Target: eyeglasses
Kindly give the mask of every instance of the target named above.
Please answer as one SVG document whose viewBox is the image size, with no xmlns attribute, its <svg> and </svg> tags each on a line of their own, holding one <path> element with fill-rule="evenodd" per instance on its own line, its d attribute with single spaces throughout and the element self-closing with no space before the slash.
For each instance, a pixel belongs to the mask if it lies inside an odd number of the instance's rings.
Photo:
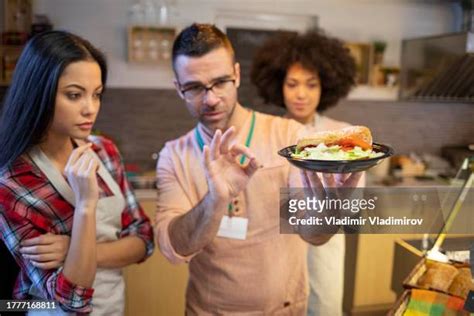
<svg viewBox="0 0 474 316">
<path fill-rule="evenodd" d="M 236 79 L 232 78 L 226 79 L 220 79 L 215 81 L 215 82 L 208 85 L 197 84 L 183 89 L 181 91 L 186 101 L 191 102 L 201 100 L 208 91 L 212 91 L 217 97 L 222 97 L 227 91 L 230 86 L 235 84 Z"/>
</svg>

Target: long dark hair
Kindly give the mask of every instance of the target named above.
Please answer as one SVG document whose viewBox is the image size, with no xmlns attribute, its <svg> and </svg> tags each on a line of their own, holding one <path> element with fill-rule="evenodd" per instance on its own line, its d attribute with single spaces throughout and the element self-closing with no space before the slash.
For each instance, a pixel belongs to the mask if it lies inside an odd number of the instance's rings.
<svg viewBox="0 0 474 316">
<path fill-rule="evenodd" d="M 107 76 L 107 67 L 104 55 L 86 40 L 76 35 L 63 31 L 49 31 L 38 35 L 29 40 L 17 63 L 11 84 L 4 99 L 2 111 L 0 118 L 0 170 L 9 165 L 32 146 L 42 141 L 53 119 L 58 81 L 64 70 L 68 65 L 74 62 L 89 60 L 97 62 L 101 69 L 101 77 L 104 88 Z"/>
</svg>

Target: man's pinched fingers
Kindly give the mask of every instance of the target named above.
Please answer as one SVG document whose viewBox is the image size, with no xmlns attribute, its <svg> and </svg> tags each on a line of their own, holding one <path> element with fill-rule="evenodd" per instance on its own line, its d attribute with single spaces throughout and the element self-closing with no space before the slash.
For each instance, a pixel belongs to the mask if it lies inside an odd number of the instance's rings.
<svg viewBox="0 0 474 316">
<path fill-rule="evenodd" d="M 210 144 L 210 150 L 211 158 L 212 160 L 216 160 L 219 156 L 219 152 L 221 143 L 222 133 L 220 129 L 219 129 L 215 132 Z"/>
<path fill-rule="evenodd" d="M 203 148 L 203 156 L 202 163 L 205 171 L 209 170 L 211 162 L 210 151 L 210 149 L 208 145 L 205 145 Z"/>
<path fill-rule="evenodd" d="M 249 162 L 245 168 L 247 175 L 252 176 L 258 169 L 262 167 L 262 166 L 255 157 L 254 157 L 250 159 Z"/>
<path fill-rule="evenodd" d="M 232 140 L 234 139 L 235 133 L 235 129 L 234 127 L 230 127 L 230 128 L 226 130 L 226 132 L 222 135 L 220 149 L 220 153 L 225 155 L 226 154 L 229 152 L 229 148 Z"/>
<path fill-rule="evenodd" d="M 230 148 L 231 153 L 235 156 L 239 155 L 241 154 L 245 156 L 250 160 L 257 157 L 255 157 L 255 156 L 250 149 L 245 146 L 238 144 L 233 144 Z"/>
</svg>

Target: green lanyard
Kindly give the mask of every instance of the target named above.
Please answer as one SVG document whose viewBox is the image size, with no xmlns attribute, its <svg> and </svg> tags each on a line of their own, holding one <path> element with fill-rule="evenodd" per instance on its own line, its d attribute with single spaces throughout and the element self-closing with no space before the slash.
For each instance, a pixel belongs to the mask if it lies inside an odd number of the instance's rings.
<svg viewBox="0 0 474 316">
<path fill-rule="evenodd" d="M 252 111 L 252 115 L 250 127 L 245 143 L 246 148 L 250 147 L 251 141 L 253 136 L 255 124 L 255 113 L 256 112 Z M 203 151 L 204 143 L 203 139 L 199 131 L 198 127 L 196 127 L 195 131 L 195 135 L 196 139 L 201 151 Z M 232 203 L 229 203 L 228 207 L 228 211 L 230 216 L 232 215 L 233 207 Z M 242 155 L 240 162 L 241 165 L 244 164 L 246 157 L 245 155 Z"/>
</svg>

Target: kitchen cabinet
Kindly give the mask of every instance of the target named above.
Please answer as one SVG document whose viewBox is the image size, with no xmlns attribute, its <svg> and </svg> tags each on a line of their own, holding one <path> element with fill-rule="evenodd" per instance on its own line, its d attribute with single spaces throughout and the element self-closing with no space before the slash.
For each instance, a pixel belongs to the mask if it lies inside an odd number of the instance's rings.
<svg viewBox="0 0 474 316">
<path fill-rule="evenodd" d="M 156 64 L 168 64 L 171 57 L 171 51 L 176 32 L 175 28 L 169 27 L 133 26 L 128 28 L 128 61 L 130 62 Z"/>
<path fill-rule="evenodd" d="M 160 252 L 157 247 L 154 253 L 148 260 L 143 263 L 130 266 L 124 269 L 124 274 L 126 285 L 126 316 L 145 315 L 184 315 L 185 303 L 185 291 L 188 275 L 188 267 L 186 264 L 178 265 L 173 265 L 168 262 Z M 148 194 L 142 194 L 143 198 L 140 199 L 140 203 L 148 216 L 153 220 L 155 212 L 156 201 Z"/>
</svg>

